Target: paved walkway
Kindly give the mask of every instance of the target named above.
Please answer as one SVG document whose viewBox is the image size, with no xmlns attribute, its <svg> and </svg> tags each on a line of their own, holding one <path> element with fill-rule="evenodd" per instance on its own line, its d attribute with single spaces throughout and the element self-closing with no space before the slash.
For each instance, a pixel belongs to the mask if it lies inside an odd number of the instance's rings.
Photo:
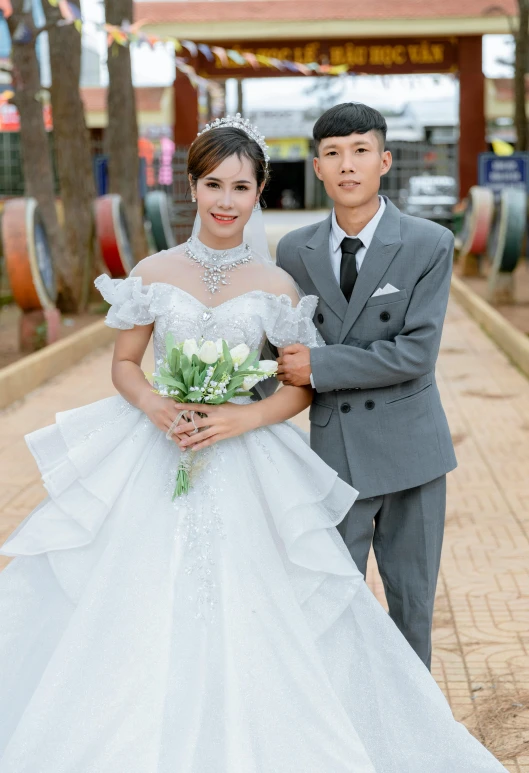
<svg viewBox="0 0 529 773">
<path fill-rule="evenodd" d="M 529 773 L 529 384 L 453 301 L 449 309 L 438 370 L 440 384 L 461 466 L 450 477 L 446 537 L 436 610 L 433 672 L 457 715 L 486 742 L 513 773 Z M 44 496 L 33 461 L 23 441 L 23 434 L 54 421 L 55 412 L 102 398 L 114 392 L 110 379 L 110 349 L 98 352 L 0 415 L 0 541 L 4 539 Z M 368 582 L 382 601 L 380 581 L 371 562 Z"/>
<path fill-rule="evenodd" d="M 501 314 L 524 334 L 529 335 L 529 260 L 522 260 L 513 273 L 515 304 L 499 304 L 496 308 Z M 487 301 L 488 293 L 488 274 L 491 267 L 487 264 L 482 267 L 482 275 L 477 277 L 463 277 L 461 273 L 461 265 L 455 265 L 458 276 L 475 292 Z"/>
</svg>

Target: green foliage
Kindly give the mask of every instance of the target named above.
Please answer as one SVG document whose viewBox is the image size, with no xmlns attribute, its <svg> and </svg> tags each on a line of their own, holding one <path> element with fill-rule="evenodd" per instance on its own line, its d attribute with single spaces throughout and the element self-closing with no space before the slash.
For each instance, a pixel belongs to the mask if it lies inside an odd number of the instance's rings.
<svg viewBox="0 0 529 773">
<path fill-rule="evenodd" d="M 222 341 L 222 353 L 216 363 L 210 365 L 201 361 L 198 355 L 194 354 L 189 358 L 184 352 L 182 343 L 176 344 L 172 332 L 166 335 L 166 358 L 154 380 L 163 387 L 167 388 L 168 396 L 176 401 L 219 405 L 238 396 L 251 396 L 251 393 L 243 389 L 243 383 L 246 377 L 258 376 L 258 351 L 252 351 L 239 367 L 234 363 L 227 343 Z M 220 389 L 222 394 L 215 394 Z M 165 389 L 161 393 L 165 394 Z M 263 373 L 262 378 L 266 377 Z"/>
<path fill-rule="evenodd" d="M 159 369 L 159 373 L 154 376 L 156 382 L 168 390 L 153 390 L 181 403 L 191 403 L 211 405 L 219 405 L 241 396 L 248 397 L 252 394 L 243 387 L 245 378 L 250 377 L 260 380 L 269 376 L 258 369 L 258 351 L 251 352 L 243 363 L 238 367 L 234 362 L 227 343 L 222 340 L 222 353 L 215 363 L 211 365 L 203 362 L 197 354 L 193 354 L 190 358 L 184 354 L 184 344 L 175 344 L 173 335 L 169 332 L 166 337 L 166 358 L 164 363 Z M 189 452 L 185 451 L 182 456 L 178 470 L 173 499 L 189 492 L 191 484 L 189 474 L 191 467 Z"/>
</svg>

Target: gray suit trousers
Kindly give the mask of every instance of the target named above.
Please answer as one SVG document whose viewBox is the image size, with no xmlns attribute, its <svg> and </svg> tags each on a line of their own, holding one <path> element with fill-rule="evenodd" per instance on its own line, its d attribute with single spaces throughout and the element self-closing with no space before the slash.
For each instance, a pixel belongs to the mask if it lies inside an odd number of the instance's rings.
<svg viewBox="0 0 529 773">
<path fill-rule="evenodd" d="M 446 475 L 414 488 L 382 496 L 358 500 L 338 528 L 358 568 L 365 576 L 370 547 L 372 543 L 388 603 L 390 616 L 425 665 L 430 669 L 432 649 L 431 633 L 436 586 L 439 568 L 444 529 L 446 497 Z"/>
</svg>

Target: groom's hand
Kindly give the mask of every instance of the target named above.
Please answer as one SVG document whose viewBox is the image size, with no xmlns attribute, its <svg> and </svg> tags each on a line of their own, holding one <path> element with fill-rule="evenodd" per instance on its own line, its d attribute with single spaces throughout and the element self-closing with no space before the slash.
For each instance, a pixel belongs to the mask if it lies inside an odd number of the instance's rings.
<svg viewBox="0 0 529 773">
<path fill-rule="evenodd" d="M 301 386 L 309 385 L 311 373 L 310 356 L 310 349 L 302 344 L 295 344 L 284 348 L 281 355 L 278 359 L 278 365 L 277 378 L 286 385 Z"/>
</svg>

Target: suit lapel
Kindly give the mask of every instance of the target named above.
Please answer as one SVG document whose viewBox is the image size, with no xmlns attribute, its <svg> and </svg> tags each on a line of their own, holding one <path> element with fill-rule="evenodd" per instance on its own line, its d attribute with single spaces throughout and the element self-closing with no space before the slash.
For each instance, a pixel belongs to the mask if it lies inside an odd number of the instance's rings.
<svg viewBox="0 0 529 773">
<path fill-rule="evenodd" d="M 327 217 L 322 223 L 306 246 L 300 248 L 300 255 L 307 270 L 317 290 L 318 294 L 338 316 L 343 323 L 347 311 L 347 302 L 336 280 L 331 264 L 329 250 L 329 240 L 331 224 L 331 217 Z"/>
<path fill-rule="evenodd" d="M 375 232 L 373 239 L 363 261 L 345 316 L 339 341 L 342 342 L 362 311 L 369 299 L 378 287 L 380 281 L 386 272 L 402 243 L 400 235 L 400 211 L 386 198 L 386 209 Z"/>
</svg>

